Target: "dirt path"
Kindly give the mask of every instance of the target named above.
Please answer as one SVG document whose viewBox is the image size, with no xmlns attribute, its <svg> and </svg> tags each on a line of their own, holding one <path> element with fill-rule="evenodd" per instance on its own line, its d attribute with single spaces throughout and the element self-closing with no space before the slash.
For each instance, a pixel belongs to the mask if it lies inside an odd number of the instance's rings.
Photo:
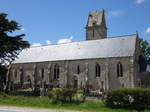
<svg viewBox="0 0 150 112">
<path fill-rule="evenodd" d="M 33 108 L 21 107 L 7 106 L 0 106 L 0 112 L 82 112 L 80 111 L 65 110 L 62 110 L 58 109 L 60 110 L 54 109 L 55 110 L 51 109 L 38 109 L 40 108 L 36 109 L 38 108 Z"/>
</svg>

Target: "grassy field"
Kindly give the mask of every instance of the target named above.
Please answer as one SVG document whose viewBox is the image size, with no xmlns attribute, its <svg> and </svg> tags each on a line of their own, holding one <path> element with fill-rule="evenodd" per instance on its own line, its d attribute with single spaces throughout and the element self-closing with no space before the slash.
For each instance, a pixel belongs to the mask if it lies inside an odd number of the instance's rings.
<svg viewBox="0 0 150 112">
<path fill-rule="evenodd" d="M 101 101 L 97 100 L 88 100 L 83 103 L 79 104 L 52 104 L 50 100 L 46 97 L 41 98 L 37 97 L 30 97 L 16 96 L 4 95 L 0 95 L 0 105 L 18 106 L 23 107 L 28 107 L 41 108 L 58 109 L 76 110 L 80 110 L 86 112 L 84 111 L 93 112 L 139 112 L 135 110 L 130 110 L 116 109 L 112 109 L 105 107 L 105 106 Z M 150 112 L 150 110 L 143 110 L 145 111 L 140 111 L 143 112 Z"/>
</svg>

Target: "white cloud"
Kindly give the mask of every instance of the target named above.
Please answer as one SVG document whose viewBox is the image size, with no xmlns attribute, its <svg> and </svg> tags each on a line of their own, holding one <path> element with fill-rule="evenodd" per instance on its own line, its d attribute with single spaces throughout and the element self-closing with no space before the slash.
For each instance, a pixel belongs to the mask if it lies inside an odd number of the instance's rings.
<svg viewBox="0 0 150 112">
<path fill-rule="evenodd" d="M 33 42 L 32 47 L 41 46 L 41 44 L 39 43 L 34 43 Z"/>
<path fill-rule="evenodd" d="M 22 26 L 21 29 L 23 32 L 25 30 Z"/>
<path fill-rule="evenodd" d="M 150 28 L 147 28 L 146 31 L 146 33 L 150 33 Z"/>
<path fill-rule="evenodd" d="M 136 0 L 137 5 L 138 4 L 142 4 L 145 0 Z"/>
<path fill-rule="evenodd" d="M 46 44 L 49 45 L 53 44 L 52 43 L 50 40 L 46 40 Z"/>
<path fill-rule="evenodd" d="M 119 10 L 114 10 L 116 11 L 111 11 L 109 12 L 110 16 L 118 16 L 122 14 L 123 12 Z"/>
<path fill-rule="evenodd" d="M 57 44 L 67 43 L 72 42 L 73 36 L 69 37 L 71 38 L 64 38 L 57 41 Z"/>
</svg>

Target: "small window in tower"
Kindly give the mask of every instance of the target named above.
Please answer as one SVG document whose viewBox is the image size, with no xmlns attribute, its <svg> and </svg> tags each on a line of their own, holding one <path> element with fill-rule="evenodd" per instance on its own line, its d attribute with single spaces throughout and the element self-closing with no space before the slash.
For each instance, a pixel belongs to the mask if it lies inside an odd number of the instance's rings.
<svg viewBox="0 0 150 112">
<path fill-rule="evenodd" d="M 95 26 L 97 23 L 98 22 L 94 20 L 93 22 L 93 26 Z"/>
<path fill-rule="evenodd" d="M 92 17 L 92 14 L 89 14 L 89 17 Z"/>
</svg>

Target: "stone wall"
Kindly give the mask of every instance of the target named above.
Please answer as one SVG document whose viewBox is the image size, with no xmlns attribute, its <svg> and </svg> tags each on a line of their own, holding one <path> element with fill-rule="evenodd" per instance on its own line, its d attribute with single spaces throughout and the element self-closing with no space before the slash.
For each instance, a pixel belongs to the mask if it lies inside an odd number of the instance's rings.
<svg viewBox="0 0 150 112">
<path fill-rule="evenodd" d="M 140 86 L 138 87 L 149 88 L 150 86 L 150 72 L 143 72 L 139 74 L 140 79 L 138 85 Z"/>
<path fill-rule="evenodd" d="M 74 87 L 75 82 L 76 80 L 77 86 L 78 88 L 82 88 L 86 86 L 88 86 L 93 89 L 102 89 L 100 88 L 107 89 L 111 88 L 128 87 L 134 87 L 134 75 L 133 77 L 134 71 L 134 67 L 130 65 L 132 65 L 134 60 L 133 57 L 124 57 L 120 58 L 116 58 L 98 59 L 92 59 L 78 60 L 74 60 L 66 61 L 68 60 L 63 61 L 47 62 L 29 63 L 19 64 L 12 64 L 9 75 L 11 76 L 10 80 L 15 84 L 24 84 L 28 83 L 30 78 L 33 87 L 36 84 L 42 86 L 43 84 L 48 85 L 52 85 L 55 87 Z M 117 65 L 119 61 L 123 66 L 123 77 L 117 77 Z M 60 72 L 59 79 L 54 80 L 54 67 L 57 63 L 58 64 L 60 69 L 59 68 Z M 100 77 L 96 77 L 95 68 L 95 67 L 97 63 L 99 64 L 101 68 L 101 72 Z M 77 66 L 79 66 L 80 70 L 80 71 L 79 75 L 77 72 Z M 44 69 L 44 72 L 42 77 L 42 69 Z"/>
</svg>

